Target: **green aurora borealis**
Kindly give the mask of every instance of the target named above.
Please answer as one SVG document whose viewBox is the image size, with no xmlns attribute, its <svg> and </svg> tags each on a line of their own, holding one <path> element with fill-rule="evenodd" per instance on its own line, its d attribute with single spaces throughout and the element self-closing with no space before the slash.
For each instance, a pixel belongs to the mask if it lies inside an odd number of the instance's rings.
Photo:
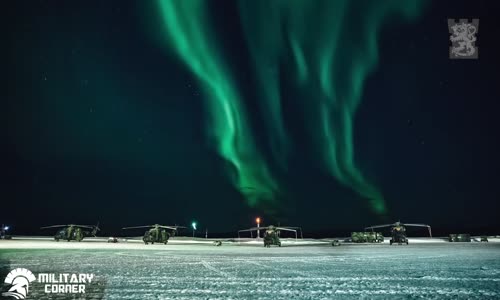
<svg viewBox="0 0 500 300">
<path fill-rule="evenodd" d="M 345 1 L 275 0 L 239 1 L 240 18 L 256 78 L 258 99 L 246 99 L 240 89 L 215 37 L 216 30 L 208 10 L 209 2 L 200 0 L 158 0 L 160 11 L 164 24 L 162 33 L 172 51 L 181 59 L 198 80 L 204 92 L 208 114 L 207 135 L 218 153 L 233 166 L 229 172 L 235 187 L 245 195 L 250 206 L 276 202 L 281 190 L 278 182 L 256 143 L 245 109 L 244 101 L 257 101 L 265 123 L 274 158 L 280 166 L 286 168 L 287 153 L 293 145 L 288 138 L 287 129 L 283 116 L 280 72 L 286 72 L 292 78 L 294 89 L 303 98 L 300 104 L 304 112 L 311 145 L 319 155 L 316 162 L 324 166 L 325 170 L 343 184 L 355 191 L 369 202 L 373 211 L 378 214 L 385 214 L 387 210 L 382 193 L 363 174 L 355 163 L 353 133 L 355 113 L 361 101 L 364 81 L 377 64 L 377 35 L 385 21 L 392 16 L 401 16 L 409 20 L 415 18 L 421 10 L 421 2 L 411 1 Z"/>
<path fill-rule="evenodd" d="M 165 22 L 166 34 L 172 45 L 180 56 L 199 79 L 208 98 L 207 106 L 210 113 L 211 123 L 207 125 L 208 133 L 221 156 L 231 163 L 236 172 L 233 179 L 238 189 L 247 194 L 250 205 L 255 205 L 257 201 L 263 199 L 272 200 L 277 188 L 276 184 L 267 167 L 257 150 L 252 137 L 241 102 L 241 98 L 226 67 L 224 60 L 220 57 L 216 44 L 210 39 L 211 33 L 205 9 L 205 1 L 160 1 L 161 9 Z"/>
</svg>

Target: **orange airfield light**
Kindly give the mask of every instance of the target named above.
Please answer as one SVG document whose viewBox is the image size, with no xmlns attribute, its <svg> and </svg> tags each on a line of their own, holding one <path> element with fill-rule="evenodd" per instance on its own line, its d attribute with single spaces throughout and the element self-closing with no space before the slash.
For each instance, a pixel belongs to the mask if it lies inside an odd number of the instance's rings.
<svg viewBox="0 0 500 300">
<path fill-rule="evenodd" d="M 260 226 L 260 224 L 261 220 L 260 217 L 258 217 L 256 218 L 257 228 L 261 227 Z M 260 237 L 260 230 L 257 230 L 257 239 L 261 238 Z"/>
</svg>

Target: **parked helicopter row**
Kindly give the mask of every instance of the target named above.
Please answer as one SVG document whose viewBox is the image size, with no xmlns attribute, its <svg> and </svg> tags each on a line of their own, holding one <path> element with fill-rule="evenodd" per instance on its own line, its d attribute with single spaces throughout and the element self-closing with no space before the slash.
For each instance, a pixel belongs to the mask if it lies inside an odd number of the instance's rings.
<svg viewBox="0 0 500 300">
<path fill-rule="evenodd" d="M 66 225 L 56 225 L 41 227 L 41 229 L 45 229 L 60 228 L 54 236 L 55 241 L 63 240 L 70 241 L 74 240 L 80 242 L 86 237 L 96 237 L 97 232 L 100 231 L 99 224 L 95 225 L 86 225 L 68 224 Z M 167 244 L 170 237 L 175 235 L 179 228 L 186 228 L 182 226 L 170 226 L 155 224 L 154 225 L 150 225 L 130 227 L 125 227 L 121 229 L 129 229 L 150 228 L 144 233 L 143 240 L 146 245 L 149 244 L 160 243 Z"/>
<path fill-rule="evenodd" d="M 70 224 L 66 225 L 54 225 L 40 228 L 45 229 L 60 228 L 54 236 L 55 241 L 65 240 L 68 241 L 81 241 L 86 237 L 95 237 L 97 233 L 100 229 L 99 224 L 93 225 L 85 225 Z M 241 232 L 249 232 L 253 238 L 253 233 L 256 233 L 256 237 L 260 237 L 261 230 L 263 233 L 263 241 L 264 247 L 276 246 L 281 247 L 281 243 L 280 236 L 282 231 L 294 233 L 297 240 L 299 232 L 302 239 L 302 231 L 301 227 L 279 226 L 270 225 L 263 227 L 258 226 L 238 231 L 238 238 Z M 179 229 L 187 227 L 181 226 L 171 226 L 156 224 L 151 225 L 128 227 L 121 228 L 125 230 L 147 228 L 142 239 L 145 244 L 167 244 L 170 238 L 176 235 Z M 390 246 L 395 243 L 400 244 L 408 244 L 408 240 L 406 234 L 406 227 L 424 227 L 428 229 L 430 237 L 432 237 L 431 226 L 424 224 L 414 224 L 402 223 L 398 221 L 392 224 L 377 225 L 366 227 L 365 232 L 370 230 L 374 233 L 374 229 L 390 228 L 391 234 Z M 113 238 L 113 242 L 117 242 L 117 238 Z M 377 236 L 382 236 L 381 234 L 377 233 Z M 376 239 L 378 243 L 381 240 Z"/>
</svg>

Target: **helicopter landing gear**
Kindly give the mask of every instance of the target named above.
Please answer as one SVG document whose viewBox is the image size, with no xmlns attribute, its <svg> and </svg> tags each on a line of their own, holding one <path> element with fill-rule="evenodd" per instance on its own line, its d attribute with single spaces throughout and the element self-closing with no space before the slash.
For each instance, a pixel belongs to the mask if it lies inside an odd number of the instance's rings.
<svg viewBox="0 0 500 300">
<path fill-rule="evenodd" d="M 400 245 L 404 244 L 408 245 L 409 244 L 408 239 L 400 240 L 396 241 L 392 239 L 390 241 L 390 245 L 392 245 L 392 244 L 397 242 L 399 246 Z"/>
</svg>

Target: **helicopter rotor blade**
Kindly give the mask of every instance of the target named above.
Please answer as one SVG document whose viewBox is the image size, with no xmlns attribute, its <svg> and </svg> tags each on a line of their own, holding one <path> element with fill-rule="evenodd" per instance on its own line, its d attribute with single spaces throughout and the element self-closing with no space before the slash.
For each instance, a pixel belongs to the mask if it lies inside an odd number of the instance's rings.
<svg viewBox="0 0 500 300">
<path fill-rule="evenodd" d="M 294 229 L 299 232 L 300 232 L 300 235 L 302 239 L 303 237 L 302 227 L 292 226 L 280 226 L 280 228 L 283 228 Z"/>
<path fill-rule="evenodd" d="M 177 230 L 178 227 L 176 226 L 169 226 L 163 225 L 159 225 L 155 227 L 161 228 L 175 230 Z"/>
<path fill-rule="evenodd" d="M 141 226 L 125 227 L 121 229 L 135 229 L 142 228 L 146 228 L 155 227 L 150 225 L 144 225 L 146 226 Z"/>
<path fill-rule="evenodd" d="M 40 227 L 40 229 L 44 229 L 55 228 L 64 227 L 68 227 L 71 225 L 54 225 L 50 226 Z"/>
<path fill-rule="evenodd" d="M 286 231 L 297 232 L 297 230 L 291 228 L 283 227 L 276 227 L 275 229 L 279 231 Z"/>
<path fill-rule="evenodd" d="M 94 229 L 96 227 L 93 225 L 78 225 L 72 224 L 74 225 L 70 225 L 74 227 L 86 228 L 90 229 Z"/>
<path fill-rule="evenodd" d="M 430 225 L 424 224 L 409 224 L 406 223 L 402 224 L 403 226 L 418 227 L 430 227 Z"/>
<path fill-rule="evenodd" d="M 382 225 L 377 225 L 366 227 L 364 229 L 365 231 L 369 229 L 381 228 L 390 227 L 394 226 L 394 224 L 386 224 Z"/>
<path fill-rule="evenodd" d="M 428 228 L 429 234 L 432 239 L 432 237 L 431 226 L 426 224 L 405 224 L 407 223 L 403 224 L 404 226 L 413 227 L 424 227 Z"/>
<path fill-rule="evenodd" d="M 54 225 L 50 226 L 40 227 L 40 229 L 58 228 L 65 227 L 71 227 L 69 226 L 75 227 L 91 229 L 92 229 L 96 226 L 90 225 L 84 225 L 72 224 L 69 224 L 65 225 Z"/>
<path fill-rule="evenodd" d="M 247 229 L 239 230 L 239 232 L 251 232 L 261 230 L 265 230 L 269 228 L 270 227 L 254 227 Z"/>
<path fill-rule="evenodd" d="M 141 226 L 125 227 L 121 229 L 130 229 L 147 228 L 154 228 L 154 227 L 167 229 L 176 230 L 179 228 L 187 228 L 183 226 L 171 226 L 155 224 L 156 225 L 147 225 Z"/>
<path fill-rule="evenodd" d="M 296 229 L 293 229 L 285 227 L 276 227 L 276 231 L 285 231 L 294 232 L 295 234 L 295 239 L 297 239 L 298 238 L 297 231 Z"/>
</svg>

